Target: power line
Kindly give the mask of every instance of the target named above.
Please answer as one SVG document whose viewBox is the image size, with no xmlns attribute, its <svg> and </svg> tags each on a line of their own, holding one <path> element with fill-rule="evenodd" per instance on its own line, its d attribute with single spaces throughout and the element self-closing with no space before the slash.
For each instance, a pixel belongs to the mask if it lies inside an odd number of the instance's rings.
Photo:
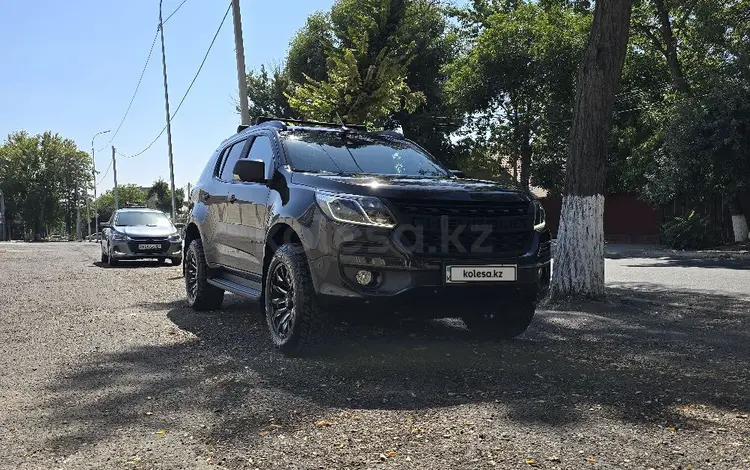
<svg viewBox="0 0 750 470">
<path fill-rule="evenodd" d="M 183 0 L 177 8 L 169 15 L 162 21 L 162 24 L 166 23 L 186 2 L 188 0 Z"/>
<path fill-rule="evenodd" d="M 97 187 L 100 183 L 101 184 L 108 174 L 108 173 L 112 167 L 112 161 L 110 158 L 109 164 L 107 168 L 99 181 L 96 182 Z"/>
<path fill-rule="evenodd" d="M 137 94 L 147 67 L 150 61 L 159 32 L 157 26 L 157 30 L 155 34 L 144 66 L 139 78 L 134 92 L 125 113 L 115 131 L 108 142 L 102 148 L 96 151 L 100 152 L 107 148 L 114 140 L 127 117 Z M 162 23 L 163 24 L 167 22 L 186 2 L 188 0 L 183 0 L 178 6 Z"/>
<path fill-rule="evenodd" d="M 118 126 L 109 141 L 102 147 L 97 151 L 100 152 L 107 148 L 113 141 L 117 135 L 129 113 L 142 81 L 144 75 L 148 65 L 153 52 L 154 47 L 158 36 L 158 29 L 157 32 L 154 36 L 147 58 L 141 73 L 134 92 L 132 96 L 129 104 Z"/>
<path fill-rule="evenodd" d="M 209 46 L 197 71 L 175 110 L 169 118 L 170 124 L 177 114 L 201 72 L 204 65 L 217 38 L 221 30 L 231 8 L 231 3 L 230 3 L 216 32 Z M 151 148 L 165 132 L 167 126 L 165 125 L 156 137 L 141 151 L 132 155 L 128 156 L 121 154 L 119 154 L 126 158 L 134 158 L 142 154 Z"/>
</svg>

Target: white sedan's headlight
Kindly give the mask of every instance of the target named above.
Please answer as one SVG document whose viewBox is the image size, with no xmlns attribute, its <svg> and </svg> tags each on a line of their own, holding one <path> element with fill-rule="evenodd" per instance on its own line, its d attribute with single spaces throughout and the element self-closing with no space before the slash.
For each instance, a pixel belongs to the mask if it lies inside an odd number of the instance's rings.
<svg viewBox="0 0 750 470">
<path fill-rule="evenodd" d="M 315 193 L 317 201 L 323 212 L 329 217 L 336 221 L 353 224 L 390 228 L 395 227 L 396 223 L 395 217 L 379 198 L 375 197 L 354 195 L 320 191 Z"/>
<path fill-rule="evenodd" d="M 129 237 L 125 234 L 120 232 L 114 231 L 112 235 L 113 240 L 120 241 L 125 241 L 129 240 Z"/>
<path fill-rule="evenodd" d="M 538 231 L 544 229 L 546 225 L 546 213 L 541 203 L 535 200 L 534 203 L 534 229 Z"/>
</svg>

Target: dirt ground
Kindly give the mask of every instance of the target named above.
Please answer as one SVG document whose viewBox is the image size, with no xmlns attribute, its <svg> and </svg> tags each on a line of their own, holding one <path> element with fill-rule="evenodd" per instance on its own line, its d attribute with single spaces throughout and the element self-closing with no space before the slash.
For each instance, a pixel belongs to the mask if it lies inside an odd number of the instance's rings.
<svg viewBox="0 0 750 470">
<path fill-rule="evenodd" d="M 750 301 L 740 295 L 662 289 L 657 283 L 611 284 L 607 301 L 541 307 L 529 332 L 514 341 L 483 341 L 468 334 L 460 320 L 424 321 L 352 321 L 331 332 L 329 352 L 313 358 L 285 358 L 272 349 L 264 321 L 254 305 L 228 295 L 223 310 L 199 314 L 185 307 L 180 268 L 149 263 L 110 268 L 98 265 L 98 246 L 92 243 L 51 243 L 43 244 L 0 244 L 0 469 L 119 468 L 141 469 L 213 468 L 284 469 L 500 469 L 515 468 L 750 469 Z M 709 275 L 710 267 L 683 271 L 664 270 L 663 276 Z M 736 275 L 747 275 L 746 266 L 738 265 Z"/>
</svg>

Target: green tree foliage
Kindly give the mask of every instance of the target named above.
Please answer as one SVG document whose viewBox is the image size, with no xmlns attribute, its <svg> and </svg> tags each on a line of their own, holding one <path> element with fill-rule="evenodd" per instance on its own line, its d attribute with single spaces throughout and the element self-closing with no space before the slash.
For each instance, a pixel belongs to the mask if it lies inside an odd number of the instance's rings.
<svg viewBox="0 0 750 470">
<path fill-rule="evenodd" d="M 128 205 L 144 205 L 148 195 L 138 186 L 134 184 L 127 184 L 125 185 L 118 185 L 118 199 L 119 207 L 124 207 Z M 95 205 L 98 211 L 100 221 L 104 222 L 109 220 L 115 210 L 114 193 L 112 189 L 110 189 L 101 194 L 97 199 Z"/>
<path fill-rule="evenodd" d="M 61 220 L 65 218 L 69 232 L 77 204 L 85 204 L 85 195 L 91 184 L 91 160 L 86 152 L 78 150 L 74 142 L 49 131 L 38 135 L 30 135 L 24 131 L 11 133 L 0 147 L 0 185 L 5 195 L 8 220 L 21 219 L 33 233 L 35 239 L 39 238 L 44 228 L 48 226 L 54 226 Z"/>
<path fill-rule="evenodd" d="M 328 57 L 335 41 L 335 37 L 330 19 L 330 13 L 316 12 L 308 17 L 304 27 L 298 31 L 291 41 L 286 61 L 286 70 L 291 81 L 298 84 L 305 82 L 306 76 L 317 81 L 325 80 L 327 76 L 327 63 Z"/>
<path fill-rule="evenodd" d="M 697 198 L 719 194 L 725 195 L 733 212 L 738 212 L 739 208 L 733 206 L 738 191 L 750 187 L 750 97 L 750 84 L 736 80 L 731 80 L 716 87 L 705 95 L 690 97 L 680 101 L 673 109 L 673 117 L 668 121 L 664 133 L 664 145 L 657 161 L 656 170 L 646 186 L 647 194 L 655 201 L 668 201 L 679 194 L 688 193 Z"/>
<path fill-rule="evenodd" d="M 287 70 L 280 66 L 275 66 L 268 70 L 262 64 L 258 72 L 250 71 L 247 75 L 248 99 L 248 109 L 251 122 L 262 116 L 295 117 L 295 113 L 291 110 L 286 94 L 290 88 L 291 84 Z"/>
<path fill-rule="evenodd" d="M 339 0 L 333 7 L 330 15 L 335 41 L 333 46 L 328 50 L 326 79 L 318 81 L 305 73 L 305 81 L 289 95 L 289 104 L 305 118 L 332 121 L 336 121 L 339 116 L 345 121 L 382 126 L 393 113 L 403 110 L 413 113 L 425 99 L 424 94 L 409 87 L 406 78 L 408 65 L 413 55 L 413 44 L 399 41 L 399 33 L 407 17 L 407 0 Z"/>
<path fill-rule="evenodd" d="M 576 73 L 586 42 L 591 15 L 578 13 L 566 5 L 551 1 L 546 7 L 533 2 L 499 2 L 475 1 L 468 9 L 458 12 L 467 51 L 451 65 L 447 91 L 457 106 L 469 116 L 466 132 L 475 140 L 484 143 L 489 154 L 507 157 L 513 168 L 520 166 L 520 181 L 527 187 L 531 180 L 532 168 L 536 167 L 534 182 L 544 187 L 559 191 L 562 180 L 561 176 L 565 161 Z"/>
<path fill-rule="evenodd" d="M 149 207 L 159 210 L 167 214 L 171 214 L 172 207 L 171 204 L 171 192 L 167 182 L 160 178 L 159 180 L 155 181 L 146 194 L 146 202 Z M 175 199 L 176 209 L 178 213 L 181 211 L 183 206 L 185 197 L 184 190 L 181 188 L 175 188 Z"/>
<path fill-rule="evenodd" d="M 338 0 L 329 12 L 318 12 L 309 16 L 304 27 L 293 37 L 283 68 L 277 67 L 269 74 L 264 67 L 248 75 L 250 112 L 252 118 L 262 115 L 293 116 L 337 122 L 339 116 L 346 121 L 386 127 L 402 127 L 403 133 L 444 161 L 452 160 L 452 145 L 449 137 L 463 122 L 444 95 L 446 73 L 442 68 L 455 56 L 455 35 L 451 31 L 443 6 L 435 0 Z"/>
</svg>

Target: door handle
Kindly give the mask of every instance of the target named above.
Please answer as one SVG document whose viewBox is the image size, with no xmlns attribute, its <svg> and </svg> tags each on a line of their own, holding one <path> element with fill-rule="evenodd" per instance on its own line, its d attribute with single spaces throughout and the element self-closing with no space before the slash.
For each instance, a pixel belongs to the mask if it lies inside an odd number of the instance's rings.
<svg viewBox="0 0 750 470">
<path fill-rule="evenodd" d="M 233 204 L 234 203 L 236 202 L 236 195 L 232 194 L 228 196 L 228 201 Z"/>
</svg>

